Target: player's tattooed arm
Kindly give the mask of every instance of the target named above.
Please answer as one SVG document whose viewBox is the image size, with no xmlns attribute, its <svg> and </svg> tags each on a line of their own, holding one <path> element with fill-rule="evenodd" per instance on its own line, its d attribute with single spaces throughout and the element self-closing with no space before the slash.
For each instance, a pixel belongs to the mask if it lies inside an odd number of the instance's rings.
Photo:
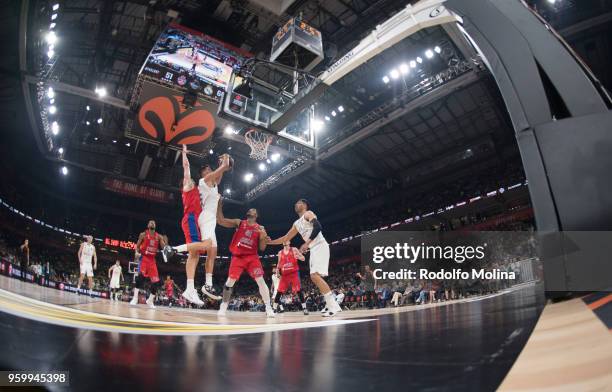
<svg viewBox="0 0 612 392">
<path fill-rule="evenodd" d="M 218 203 L 217 214 L 217 223 L 222 226 L 228 228 L 235 228 L 239 227 L 240 223 L 240 219 L 235 219 L 225 218 L 223 214 L 223 208 L 222 198 L 220 198 Z"/>
<path fill-rule="evenodd" d="M 270 245 L 280 245 L 284 243 L 285 241 L 289 241 L 295 237 L 298 233 L 298 232 L 294 225 L 293 224 L 290 230 L 289 230 L 287 234 L 274 240 L 269 241 L 267 244 Z"/>
</svg>

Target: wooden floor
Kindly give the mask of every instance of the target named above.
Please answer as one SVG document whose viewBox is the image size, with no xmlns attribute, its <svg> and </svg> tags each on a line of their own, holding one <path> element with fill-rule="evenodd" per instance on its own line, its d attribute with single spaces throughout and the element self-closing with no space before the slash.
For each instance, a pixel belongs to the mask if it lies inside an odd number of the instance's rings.
<svg viewBox="0 0 612 392">
<path fill-rule="evenodd" d="M 612 391 L 612 333 L 581 299 L 577 298 L 569 301 L 547 305 L 525 347 L 500 387 L 500 391 L 516 392 L 545 391 L 573 392 L 578 391 Z"/>
</svg>

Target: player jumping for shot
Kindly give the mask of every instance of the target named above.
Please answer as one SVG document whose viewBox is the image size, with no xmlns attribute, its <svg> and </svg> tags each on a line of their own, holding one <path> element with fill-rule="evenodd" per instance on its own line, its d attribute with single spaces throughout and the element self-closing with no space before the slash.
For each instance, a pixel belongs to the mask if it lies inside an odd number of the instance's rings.
<svg viewBox="0 0 612 392">
<path fill-rule="evenodd" d="M 184 177 L 182 181 L 182 199 L 184 212 L 181 224 L 186 239 L 186 243 L 172 248 L 178 252 L 188 252 L 188 256 L 186 266 L 187 285 L 185 291 L 181 294 L 186 300 L 199 306 L 205 305 L 199 297 L 194 285 L 195 274 L 199 258 L 200 253 L 204 252 L 208 252 L 210 258 L 214 260 L 210 252 L 212 243 L 212 239 L 202 240 L 198 220 L 202 212 L 202 205 L 200 201 L 200 195 L 199 191 L 191 177 L 190 166 L 187 156 L 187 147 L 183 144 L 182 159 Z M 208 294 L 213 298 L 218 300 L 220 297 Z"/>
<path fill-rule="evenodd" d="M 324 317 L 328 317 L 333 316 L 342 310 L 334 299 L 333 294 L 328 284 L 323 278 L 328 275 L 330 252 L 329 246 L 322 233 L 322 227 L 315 214 L 310 210 L 308 201 L 304 199 L 300 199 L 295 204 L 295 211 L 299 217 L 293 224 L 287 234 L 277 239 L 268 242 L 268 245 L 278 245 L 286 243 L 299 233 L 305 242 L 300 248 L 301 253 L 310 252 L 309 262 L 311 279 L 318 288 L 324 297 L 326 304 L 326 309 L 323 314 Z"/>
<path fill-rule="evenodd" d="M 211 240 L 211 247 L 207 255 L 205 266 L 205 284 L 202 288 L 202 292 L 206 295 L 217 300 L 220 298 L 214 293 L 213 282 L 213 276 L 214 264 L 217 254 L 217 244 L 215 232 L 217 221 L 217 209 L 220 198 L 218 187 L 225 171 L 229 170 L 231 166 L 231 159 L 229 155 L 225 154 L 219 158 L 219 165 L 217 169 L 213 171 L 209 164 L 200 169 L 201 178 L 198 185 L 202 207 L 202 211 L 198 218 L 198 224 L 202 240 Z"/>
<path fill-rule="evenodd" d="M 256 209 L 252 208 L 247 211 L 245 220 L 224 218 L 222 210 L 222 204 L 219 200 L 219 207 L 217 211 L 217 221 L 221 226 L 236 229 L 229 247 L 232 255 L 230 264 L 228 277 L 223 290 L 223 296 L 218 315 L 225 316 L 234 285 L 239 279 L 243 271 L 247 271 L 250 276 L 254 279 L 258 286 L 260 294 L 265 305 L 266 312 L 268 317 L 274 317 L 275 315 L 270 303 L 270 294 L 269 289 L 263 277 L 263 268 L 258 254 L 258 250 L 264 251 L 266 247 L 266 243 L 269 239 L 264 227 L 259 225 L 256 221 L 258 216 Z"/>
</svg>

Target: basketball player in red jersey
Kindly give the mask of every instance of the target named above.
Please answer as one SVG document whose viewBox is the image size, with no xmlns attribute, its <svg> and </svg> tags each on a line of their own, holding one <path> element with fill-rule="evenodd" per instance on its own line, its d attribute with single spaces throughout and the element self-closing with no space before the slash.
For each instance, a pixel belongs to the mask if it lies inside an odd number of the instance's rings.
<svg viewBox="0 0 612 392">
<path fill-rule="evenodd" d="M 156 232 L 156 224 L 154 220 L 149 220 L 146 231 L 140 233 L 136 246 L 135 255 L 136 259 L 140 258 L 138 269 L 138 275 L 135 281 L 134 295 L 129 305 L 138 305 L 138 291 L 144 288 L 145 279 L 149 279 L 150 283 L 150 294 L 145 303 L 151 308 L 155 308 L 154 301 L 155 296 L 160 285 L 160 281 L 156 263 L 155 256 L 158 250 L 163 248 L 167 245 L 164 237 Z"/>
<path fill-rule="evenodd" d="M 217 210 L 217 223 L 222 226 L 235 229 L 230 246 L 230 251 L 232 254 L 228 277 L 223 290 L 223 296 L 218 315 L 223 316 L 225 315 L 235 282 L 239 279 L 243 271 L 247 271 L 257 284 L 259 289 L 260 294 L 265 305 L 266 311 L 268 317 L 274 317 L 275 315 L 270 303 L 270 294 L 269 289 L 263 277 L 263 268 L 258 254 L 258 250 L 264 251 L 266 247 L 266 243 L 269 239 L 264 227 L 257 224 L 257 210 L 252 208 L 247 211 L 246 220 L 236 219 L 228 219 L 223 216 L 221 199 Z"/>
<path fill-rule="evenodd" d="M 290 241 L 285 241 L 283 244 L 283 249 L 278 254 L 278 261 L 277 265 L 281 275 L 274 301 L 274 309 L 275 311 L 280 303 L 281 295 L 287 292 L 290 286 L 292 292 L 298 295 L 304 315 L 308 315 L 304 296 L 301 287 L 299 272 L 298 260 L 302 261 L 306 260 L 304 256 L 297 248 L 291 247 Z"/>
<path fill-rule="evenodd" d="M 183 144 L 182 160 L 184 175 L 182 182 L 182 198 L 184 213 L 181 224 L 186 240 L 186 244 L 180 245 L 172 248 L 178 252 L 188 252 L 188 256 L 186 264 L 187 286 L 182 295 L 186 300 L 199 306 L 205 305 L 199 297 L 194 285 L 195 273 L 199 258 L 200 253 L 210 251 L 212 244 L 212 239 L 202 240 L 200 230 L 198 223 L 198 218 L 202 212 L 202 208 L 199 191 L 191 177 L 190 166 L 187 156 L 187 147 Z M 222 298 L 214 296 L 218 300 Z"/>
</svg>

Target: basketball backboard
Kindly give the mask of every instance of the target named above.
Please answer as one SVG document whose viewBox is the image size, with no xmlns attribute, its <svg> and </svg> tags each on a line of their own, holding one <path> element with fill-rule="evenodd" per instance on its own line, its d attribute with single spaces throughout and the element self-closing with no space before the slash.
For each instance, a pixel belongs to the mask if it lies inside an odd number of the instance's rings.
<svg viewBox="0 0 612 392">
<path fill-rule="evenodd" d="M 247 128 L 254 128 L 272 134 L 280 144 L 286 144 L 289 150 L 309 150 L 307 155 L 312 154 L 316 147 L 316 140 L 315 129 L 317 124 L 312 107 L 308 107 L 300 111 L 282 130 L 275 132 L 271 126 L 274 122 L 292 107 L 294 98 L 308 81 L 314 81 L 314 77 L 305 78 L 303 74 L 296 76 L 285 70 L 278 70 L 275 63 L 267 63 L 245 76 L 234 71 L 230 77 L 226 92 L 221 100 L 218 115 L 223 118 Z"/>
</svg>

